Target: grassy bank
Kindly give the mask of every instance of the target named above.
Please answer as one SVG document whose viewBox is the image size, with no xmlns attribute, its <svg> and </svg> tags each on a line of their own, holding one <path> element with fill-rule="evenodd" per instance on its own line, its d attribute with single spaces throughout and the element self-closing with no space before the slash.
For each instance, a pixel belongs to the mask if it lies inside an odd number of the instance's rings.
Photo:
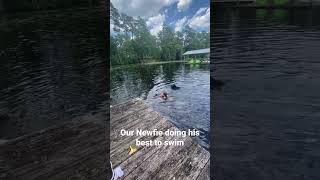
<svg viewBox="0 0 320 180">
<path fill-rule="evenodd" d="M 122 68 L 132 67 L 140 65 L 149 65 L 164 64 L 171 63 L 186 62 L 182 60 L 176 60 L 174 61 L 156 61 L 152 62 L 140 63 L 131 64 L 121 65 L 113 65 L 112 67 L 112 64 L 110 69 L 112 70 Z"/>
<path fill-rule="evenodd" d="M 190 59 L 186 62 L 189 64 L 200 64 L 207 63 L 210 61 L 208 60 L 194 59 Z"/>
</svg>

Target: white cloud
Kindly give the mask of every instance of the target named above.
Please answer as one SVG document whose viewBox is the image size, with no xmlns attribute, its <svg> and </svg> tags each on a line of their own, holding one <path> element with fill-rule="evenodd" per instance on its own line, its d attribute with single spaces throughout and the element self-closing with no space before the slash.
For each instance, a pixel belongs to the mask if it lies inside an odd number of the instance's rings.
<svg viewBox="0 0 320 180">
<path fill-rule="evenodd" d="M 191 4 L 192 0 L 179 0 L 179 3 L 178 1 L 177 7 L 178 11 L 183 11 L 189 8 L 190 4 Z"/>
<path fill-rule="evenodd" d="M 208 8 L 200 8 L 196 13 L 194 16 L 199 16 L 205 12 Z"/>
<path fill-rule="evenodd" d="M 192 0 L 111 0 L 111 1 L 115 8 L 116 8 L 121 12 L 133 17 L 139 17 L 137 16 L 145 17 L 149 17 L 157 15 L 163 8 L 168 7 L 176 3 L 177 3 L 177 7 L 178 11 L 182 11 L 187 10 L 192 2 Z"/>
<path fill-rule="evenodd" d="M 115 8 L 116 8 L 121 12 L 126 14 L 130 16 L 137 17 L 139 16 L 144 17 L 150 17 L 158 14 L 162 8 L 167 7 L 178 1 L 179 0 L 111 0 L 111 1 Z"/>
<path fill-rule="evenodd" d="M 151 34 L 156 35 L 162 30 L 165 20 L 168 15 L 168 6 L 176 5 L 179 12 L 184 11 L 188 9 L 192 3 L 192 0 L 111 0 L 115 8 L 116 8 L 121 12 L 133 17 L 141 16 L 143 18 L 147 20 L 147 24 L 150 29 Z M 192 28 L 196 30 L 202 30 L 209 31 L 210 21 L 210 8 L 200 8 L 195 14 L 192 18 L 185 17 L 175 22 L 175 31 L 181 31 L 184 26 L 188 25 Z M 163 14 L 159 14 L 162 10 Z"/>
<path fill-rule="evenodd" d="M 181 19 L 176 22 L 175 31 L 182 31 L 183 27 L 187 24 L 188 20 L 187 17 L 185 17 Z"/>
<path fill-rule="evenodd" d="M 110 32 L 111 34 L 115 33 L 114 30 L 114 24 L 112 23 L 110 23 Z"/>
<path fill-rule="evenodd" d="M 200 8 L 192 18 L 190 19 L 189 24 L 191 28 L 198 30 L 204 30 L 208 31 L 210 27 L 210 8 Z"/>
<path fill-rule="evenodd" d="M 200 8 L 195 14 L 192 18 L 188 19 L 187 17 L 184 17 L 176 22 L 175 27 L 175 31 L 180 31 L 187 25 L 188 25 L 193 29 L 198 30 L 209 31 L 210 23 L 210 8 Z"/>
<path fill-rule="evenodd" d="M 160 14 L 149 18 L 146 23 L 149 28 L 150 28 L 150 32 L 152 35 L 156 35 L 162 30 L 164 22 L 165 22 L 165 16 L 164 14 Z"/>
<path fill-rule="evenodd" d="M 124 32 L 124 29 L 121 28 L 117 26 L 115 26 L 114 22 L 111 18 L 110 23 L 110 31 L 111 35 L 119 33 Z M 120 25 L 122 23 L 120 20 Z M 114 30 L 115 28 L 116 30 L 117 31 Z"/>
</svg>

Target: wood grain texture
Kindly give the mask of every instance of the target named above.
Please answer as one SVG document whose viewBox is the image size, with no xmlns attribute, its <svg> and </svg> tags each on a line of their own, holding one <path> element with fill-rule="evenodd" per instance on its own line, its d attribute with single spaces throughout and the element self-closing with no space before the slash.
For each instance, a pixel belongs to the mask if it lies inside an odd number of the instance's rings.
<svg viewBox="0 0 320 180">
<path fill-rule="evenodd" d="M 111 135 L 110 139 L 111 143 L 111 160 L 115 167 L 120 166 L 124 172 L 124 176 L 122 179 L 199 179 L 210 179 L 209 172 L 210 156 L 209 152 L 204 149 L 189 137 L 175 136 L 120 136 L 120 129 L 135 131 L 138 129 L 151 131 L 154 129 L 160 130 L 164 132 L 168 129 L 172 131 L 178 130 L 174 125 L 140 100 L 135 100 L 111 107 Z M 136 140 L 145 141 L 151 140 L 168 141 L 183 141 L 185 145 L 181 146 L 137 146 L 136 145 Z M 138 151 L 134 155 L 129 155 L 129 146 L 136 146 Z"/>
<path fill-rule="evenodd" d="M 108 144 L 106 128 L 106 122 L 102 119 L 88 116 L 80 120 L 75 120 L 27 135 L 5 142 L 0 145 L 0 179 L 14 179 L 39 180 L 48 179 L 52 180 L 65 179 L 105 179 L 107 176 L 106 162 L 108 162 Z"/>
<path fill-rule="evenodd" d="M 144 130 L 150 130 L 157 129 L 162 131 L 171 130 L 171 131 L 178 130 L 175 126 L 151 108 L 147 106 L 140 100 L 136 100 L 116 106 L 111 107 L 111 140 L 110 145 L 111 149 L 108 149 L 108 134 L 106 131 L 106 121 L 101 117 L 88 116 L 80 120 L 75 120 L 27 135 L 11 140 L 0 143 L 0 179 L 35 180 L 50 179 L 54 180 L 67 179 L 106 179 L 107 175 L 108 155 L 109 150 L 114 167 L 119 166 L 124 170 L 125 174 L 123 179 L 196 179 L 206 179 L 209 175 L 206 176 L 209 162 L 209 153 L 196 143 L 190 137 L 154 136 L 150 137 L 146 136 L 120 136 L 120 129 L 133 130 L 139 129 Z M 146 140 L 171 141 L 175 140 L 184 142 L 184 146 L 139 146 L 135 154 L 129 155 L 128 151 L 130 145 L 135 146 L 137 139 L 141 141 Z"/>
</svg>

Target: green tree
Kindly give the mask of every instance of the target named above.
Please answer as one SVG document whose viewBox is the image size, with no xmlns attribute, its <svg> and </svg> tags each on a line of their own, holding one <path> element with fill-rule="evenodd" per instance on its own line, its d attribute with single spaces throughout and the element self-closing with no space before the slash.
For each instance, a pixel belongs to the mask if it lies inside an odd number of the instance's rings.
<svg viewBox="0 0 320 180">
<path fill-rule="evenodd" d="M 178 31 L 176 34 L 176 46 L 177 50 L 176 59 L 182 60 L 180 59 L 182 59 L 182 55 L 184 51 L 183 48 L 184 50 L 184 34 L 182 32 Z"/>
<path fill-rule="evenodd" d="M 182 53 L 186 51 L 205 48 L 209 48 L 209 33 L 205 32 L 198 32 L 187 26 L 180 32 L 175 32 L 172 27 L 165 25 L 162 30 L 158 33 L 157 37 L 152 35 L 149 30 L 144 19 L 140 18 L 134 18 L 122 13 L 119 13 L 117 9 L 111 4 L 110 10 L 111 20 L 114 26 L 115 33 L 112 34 L 110 39 L 111 61 L 111 65 L 136 63 L 147 62 L 157 60 L 169 61 L 182 59 Z"/>
<path fill-rule="evenodd" d="M 197 46 L 195 41 L 196 37 L 196 33 L 193 29 L 188 26 L 186 26 L 183 30 L 183 34 L 185 35 L 184 42 L 184 51 L 188 51 L 190 50 L 197 49 Z"/>
<path fill-rule="evenodd" d="M 143 19 L 139 17 L 136 22 L 135 25 L 133 40 L 134 42 L 136 52 L 140 61 L 144 61 L 145 58 L 150 58 L 151 54 L 152 44 L 153 42 L 154 44 L 152 36 L 149 31 L 147 27 L 146 23 Z"/>
<path fill-rule="evenodd" d="M 176 49 L 177 49 L 175 32 L 174 32 L 172 28 L 166 25 L 164 25 L 163 29 L 159 33 L 158 35 L 160 43 L 161 55 L 161 59 L 167 61 L 172 60 L 176 60 Z"/>
</svg>

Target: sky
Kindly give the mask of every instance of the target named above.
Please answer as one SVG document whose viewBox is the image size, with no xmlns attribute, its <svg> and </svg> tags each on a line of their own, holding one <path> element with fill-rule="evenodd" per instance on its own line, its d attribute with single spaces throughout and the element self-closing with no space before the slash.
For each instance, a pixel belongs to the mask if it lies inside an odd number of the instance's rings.
<svg viewBox="0 0 320 180">
<path fill-rule="evenodd" d="M 181 31 L 184 26 L 188 25 L 197 31 L 204 31 L 209 32 L 210 22 L 210 0 L 111 0 L 112 4 L 121 12 L 133 17 L 141 17 L 145 19 L 148 27 L 152 35 L 157 35 L 161 31 L 164 24 L 166 24 L 174 28 L 175 31 Z"/>
</svg>

